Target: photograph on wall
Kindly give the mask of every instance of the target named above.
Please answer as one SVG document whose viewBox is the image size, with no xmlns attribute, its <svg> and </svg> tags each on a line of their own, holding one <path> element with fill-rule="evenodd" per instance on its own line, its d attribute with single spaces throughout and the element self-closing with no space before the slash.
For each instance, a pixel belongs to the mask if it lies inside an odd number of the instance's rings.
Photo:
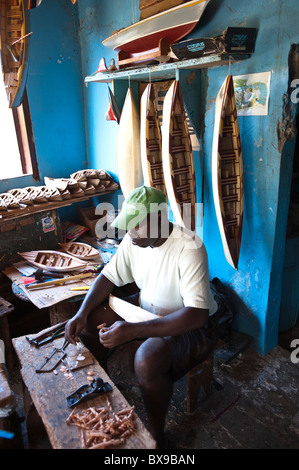
<svg viewBox="0 0 299 470">
<path fill-rule="evenodd" d="M 261 115 L 268 115 L 268 106 L 270 90 L 270 84 L 271 72 L 259 73 L 236 76 L 233 77 L 235 96 L 237 112 L 238 116 Z"/>
</svg>

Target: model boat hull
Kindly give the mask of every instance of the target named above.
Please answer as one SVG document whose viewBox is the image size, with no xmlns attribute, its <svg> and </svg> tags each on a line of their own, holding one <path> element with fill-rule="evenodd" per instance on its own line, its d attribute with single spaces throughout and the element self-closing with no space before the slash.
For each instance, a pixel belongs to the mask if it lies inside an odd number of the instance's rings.
<svg viewBox="0 0 299 470">
<path fill-rule="evenodd" d="M 138 53 L 151 50 L 158 47 L 160 39 L 165 39 L 171 44 L 178 41 L 192 31 L 198 22 L 209 0 L 193 0 L 186 3 L 154 15 L 119 31 L 104 40 L 103 43 L 106 47 L 119 51 L 120 50 L 125 51 L 131 54 Z"/>
<path fill-rule="evenodd" d="M 140 114 L 141 118 L 140 127 L 140 136 L 141 158 L 142 167 L 144 182 L 145 185 L 157 188 L 167 195 L 164 178 L 162 156 L 162 143 L 160 125 L 155 106 L 154 99 L 154 92 L 152 84 L 148 84 L 141 97 L 141 110 Z"/>
<path fill-rule="evenodd" d="M 98 250 L 97 250 L 93 247 L 85 243 L 77 242 L 71 242 L 67 243 L 61 243 L 59 244 L 64 251 L 70 255 L 78 258 L 84 260 L 88 260 L 92 259 L 99 258 L 100 255 Z"/>
<path fill-rule="evenodd" d="M 140 121 L 136 106 L 133 97 L 130 87 L 127 92 L 127 93 L 120 120 L 118 129 L 117 142 L 117 161 L 119 181 L 122 192 L 125 198 L 126 198 L 133 189 L 142 185 L 143 181 L 140 152 Z"/>
<path fill-rule="evenodd" d="M 26 8 L 27 1 L 23 0 L 0 0 L 0 40 L 1 58 L 3 79 L 8 99 L 9 108 L 17 107 L 21 104 L 25 88 L 28 69 L 29 45 L 30 37 L 28 36 L 29 32 L 29 13 Z"/>
<path fill-rule="evenodd" d="M 26 261 L 35 266 L 39 268 L 44 269 L 48 271 L 65 272 L 75 270 L 79 270 L 85 266 L 86 266 L 86 262 L 62 252 L 47 250 L 37 250 L 39 251 L 34 251 L 19 253 Z"/>
<path fill-rule="evenodd" d="M 237 270 L 240 252 L 243 218 L 243 201 L 244 197 L 243 174 L 243 167 L 240 135 L 235 102 L 233 82 L 232 76 L 229 75 L 224 82 L 217 96 L 215 108 L 215 122 L 213 142 L 212 161 L 212 178 L 215 209 L 223 246 L 225 256 L 230 265 Z"/>
<path fill-rule="evenodd" d="M 164 99 L 163 112 L 162 138 L 163 168 L 164 176 L 169 202 L 175 219 L 178 224 L 193 231 L 196 229 L 196 188 L 193 155 L 190 137 L 179 82 L 175 80 L 169 89 Z"/>
</svg>

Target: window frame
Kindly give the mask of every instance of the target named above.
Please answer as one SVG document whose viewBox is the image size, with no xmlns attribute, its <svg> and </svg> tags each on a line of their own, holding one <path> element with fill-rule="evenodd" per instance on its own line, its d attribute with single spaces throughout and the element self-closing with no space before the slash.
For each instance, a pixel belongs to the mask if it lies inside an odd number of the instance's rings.
<svg viewBox="0 0 299 470">
<path fill-rule="evenodd" d="M 32 174 L 33 180 L 40 180 L 40 178 L 37 160 L 36 151 L 33 133 L 29 104 L 27 92 L 25 88 L 21 105 L 18 107 L 11 108 L 12 110 L 13 117 L 20 156 L 23 175 L 20 177 Z"/>
</svg>

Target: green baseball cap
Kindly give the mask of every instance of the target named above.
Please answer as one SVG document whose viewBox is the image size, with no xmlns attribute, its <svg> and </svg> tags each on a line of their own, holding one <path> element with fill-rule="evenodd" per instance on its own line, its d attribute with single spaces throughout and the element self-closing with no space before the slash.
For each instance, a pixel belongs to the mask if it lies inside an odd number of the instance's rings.
<svg viewBox="0 0 299 470">
<path fill-rule="evenodd" d="M 163 192 L 156 188 L 145 186 L 136 188 L 130 192 L 123 204 L 121 212 L 111 224 L 113 226 L 121 230 L 125 230 L 127 231 L 134 228 L 147 217 L 148 214 L 157 212 L 166 208 L 166 198 Z"/>
</svg>

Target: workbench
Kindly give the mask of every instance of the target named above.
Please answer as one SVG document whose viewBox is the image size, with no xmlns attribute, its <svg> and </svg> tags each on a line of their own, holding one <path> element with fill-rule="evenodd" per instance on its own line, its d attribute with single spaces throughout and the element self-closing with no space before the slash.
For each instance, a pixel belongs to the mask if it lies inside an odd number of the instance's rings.
<svg viewBox="0 0 299 470">
<path fill-rule="evenodd" d="M 41 365 L 45 356 L 51 352 L 54 346 L 61 347 L 64 337 L 57 339 L 38 348 L 30 344 L 26 337 L 22 336 L 12 340 L 20 363 L 23 382 L 45 427 L 53 449 L 82 449 L 82 442 L 80 438 L 80 428 L 67 424 L 66 421 L 72 410 L 67 405 L 66 398 L 80 387 L 88 383 L 88 372 L 94 373 L 96 377 L 100 377 L 112 386 L 112 392 L 98 396 L 84 403 L 76 405 L 76 409 L 86 409 L 90 407 L 99 407 L 106 406 L 108 397 L 114 413 L 129 408 L 133 405 L 128 403 L 103 369 L 87 349 L 81 344 L 81 355 L 90 357 L 93 363 L 71 372 L 73 379 L 67 379 L 58 366 L 56 372 L 37 373 L 36 368 Z M 135 449 L 156 449 L 156 443 L 139 418 L 136 417 L 136 432 L 127 438 L 124 446 L 112 448 Z M 76 346 L 69 344 L 66 349 L 68 356 L 76 354 Z"/>
</svg>

